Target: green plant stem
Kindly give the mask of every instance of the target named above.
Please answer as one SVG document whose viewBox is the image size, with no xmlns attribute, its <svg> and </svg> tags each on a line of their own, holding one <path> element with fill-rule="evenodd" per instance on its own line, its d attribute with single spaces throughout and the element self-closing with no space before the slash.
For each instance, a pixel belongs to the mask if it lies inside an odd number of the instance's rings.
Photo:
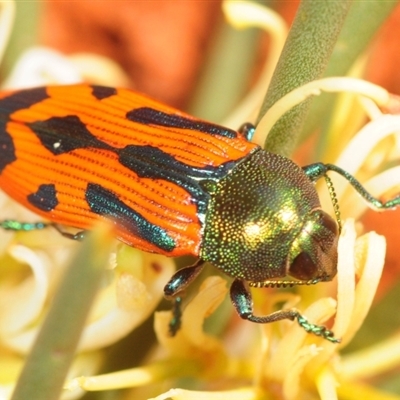
<svg viewBox="0 0 400 400">
<path fill-rule="evenodd" d="M 274 103 L 293 89 L 303 84 L 320 77 L 325 69 L 351 4 L 350 0 L 336 1 L 325 1 L 303 0 L 300 5 L 268 90 L 257 122 Z M 291 154 L 294 149 L 308 110 L 308 100 L 288 112 L 274 125 L 268 136 L 265 146 L 267 150 L 287 156 Z"/>
<path fill-rule="evenodd" d="M 324 77 L 337 76 L 343 76 L 347 75 L 350 69 L 359 56 L 366 50 L 377 32 L 393 10 L 400 3 L 397 1 L 392 1 L 372 0 L 368 1 L 354 2 L 350 9 L 342 30 L 340 34 L 327 67 L 323 75 Z M 321 125 L 321 116 L 325 116 L 326 125 L 330 124 L 329 117 L 330 110 L 333 110 L 336 96 L 328 95 L 324 94 L 313 100 L 312 104 L 299 140 L 302 140 L 307 137 Z M 321 140 L 319 154 L 326 145 L 325 136 L 321 135 Z"/>
<path fill-rule="evenodd" d="M 58 400 L 70 365 L 73 359 L 78 342 L 92 302 L 96 293 L 108 259 L 109 250 L 108 239 L 102 229 L 88 236 L 67 269 L 54 298 L 51 306 L 31 352 L 28 357 L 20 376 L 11 400 Z"/>
<path fill-rule="evenodd" d="M 223 22 L 219 28 L 210 50 L 208 58 L 201 75 L 194 96 L 191 103 L 189 112 L 194 115 L 217 123 L 224 119 L 231 109 L 239 102 L 246 90 L 248 85 L 248 73 L 255 61 L 258 32 L 254 29 L 242 30 L 237 30 Z"/>
</svg>

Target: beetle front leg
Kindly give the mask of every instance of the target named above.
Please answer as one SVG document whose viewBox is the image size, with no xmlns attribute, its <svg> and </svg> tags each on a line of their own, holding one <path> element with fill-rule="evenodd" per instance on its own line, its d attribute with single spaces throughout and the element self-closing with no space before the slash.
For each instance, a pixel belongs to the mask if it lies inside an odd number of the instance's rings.
<svg viewBox="0 0 400 400">
<path fill-rule="evenodd" d="M 242 280 L 237 279 L 231 284 L 230 294 L 231 300 L 237 312 L 241 318 L 257 323 L 268 323 L 286 319 L 293 320 L 297 320 L 300 326 L 308 332 L 324 338 L 334 343 L 339 343 L 341 340 L 334 338 L 334 333 L 323 326 L 312 324 L 295 309 L 287 310 L 280 310 L 265 316 L 255 316 L 253 313 L 253 303 L 251 295 L 245 284 Z"/>
<path fill-rule="evenodd" d="M 88 231 L 79 231 L 76 233 L 70 233 L 63 230 L 58 224 L 52 223 L 51 222 L 51 226 L 60 233 L 63 237 L 73 240 L 80 241 L 84 240 L 84 239 L 88 233 Z"/>
<path fill-rule="evenodd" d="M 181 307 L 182 297 L 177 295 L 185 289 L 200 273 L 202 269 L 205 262 L 203 260 L 199 259 L 194 265 L 187 267 L 181 269 L 176 272 L 165 286 L 164 289 L 164 296 L 169 300 L 174 301 L 173 308 L 173 317 L 169 324 L 169 329 L 171 336 L 175 336 L 181 325 L 181 318 L 182 314 Z"/>
</svg>

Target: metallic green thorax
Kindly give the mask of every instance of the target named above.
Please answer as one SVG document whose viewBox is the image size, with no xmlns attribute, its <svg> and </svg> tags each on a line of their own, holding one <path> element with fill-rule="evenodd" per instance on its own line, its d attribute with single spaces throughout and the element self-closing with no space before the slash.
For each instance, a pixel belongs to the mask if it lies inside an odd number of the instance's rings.
<svg viewBox="0 0 400 400">
<path fill-rule="evenodd" d="M 207 214 L 200 258 L 210 262 L 230 276 L 252 282 L 259 282 L 288 275 L 303 280 L 319 278 L 323 280 L 331 279 L 336 273 L 338 232 L 335 221 L 327 214 L 321 210 L 319 200 L 313 184 L 300 167 L 288 159 L 275 154 L 269 153 L 260 149 L 251 155 L 217 183 L 212 192 Z"/>
</svg>

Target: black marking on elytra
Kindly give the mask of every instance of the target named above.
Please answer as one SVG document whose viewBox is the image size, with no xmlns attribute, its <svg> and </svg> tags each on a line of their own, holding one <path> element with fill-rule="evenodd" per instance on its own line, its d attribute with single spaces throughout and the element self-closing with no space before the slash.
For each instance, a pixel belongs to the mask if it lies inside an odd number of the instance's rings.
<svg viewBox="0 0 400 400">
<path fill-rule="evenodd" d="M 197 168 L 183 163 L 177 160 L 171 155 L 156 147 L 150 146 L 141 146 L 129 145 L 118 151 L 120 163 L 128 168 L 142 178 L 161 179 L 171 182 L 186 190 L 195 199 L 199 214 L 205 214 L 209 198 L 209 194 L 204 190 L 200 183 L 205 180 L 217 180 L 227 175 L 230 169 L 234 166 L 236 162 L 230 162 L 223 164 L 217 168 L 209 166 L 202 168 Z"/>
<path fill-rule="evenodd" d="M 20 91 L 13 93 L 6 97 L 0 100 L 0 116 L 9 116 L 16 111 L 27 108 L 48 98 L 49 98 L 45 87 L 39 87 L 41 88 L 28 89 Z"/>
<path fill-rule="evenodd" d="M 101 100 L 117 94 L 117 89 L 110 87 L 101 86 L 93 85 L 92 88 L 92 95 L 99 100 Z"/>
<path fill-rule="evenodd" d="M 0 175 L 5 167 L 12 162 L 16 161 L 15 148 L 11 135 L 6 131 L 6 127 L 7 123 L 6 121 L 0 121 Z"/>
<path fill-rule="evenodd" d="M 237 132 L 228 128 L 202 121 L 194 120 L 175 114 L 168 114 L 158 110 L 148 107 L 143 107 L 141 108 L 134 109 L 126 113 L 126 118 L 134 122 L 148 125 L 194 130 L 213 135 L 231 138 L 237 138 Z"/>
<path fill-rule="evenodd" d="M 89 183 L 86 190 L 85 197 L 88 204 L 92 212 L 109 218 L 134 235 L 152 244 L 165 251 L 173 251 L 176 245 L 175 241 L 170 237 L 166 231 L 158 226 L 151 223 L 147 220 L 139 213 L 134 210 L 121 201 L 116 194 L 101 185 Z"/>
<path fill-rule="evenodd" d="M 32 105 L 49 97 L 45 88 L 36 88 L 14 93 L 0 100 L 0 175 L 5 167 L 12 162 L 16 161 L 15 148 L 12 137 L 7 131 L 7 124 L 12 118 L 11 114 L 21 109 L 29 108 Z"/>
<path fill-rule="evenodd" d="M 44 147 L 56 156 L 80 149 L 100 149 L 112 152 L 118 156 L 121 164 L 142 178 L 159 179 L 176 185 L 187 191 L 196 207 L 199 219 L 203 221 L 206 213 L 210 195 L 201 183 L 205 181 L 216 181 L 227 175 L 239 160 L 228 162 L 219 166 L 206 166 L 202 168 L 197 168 L 178 161 L 171 155 L 155 147 L 129 145 L 121 149 L 110 145 L 98 139 L 75 114 L 62 117 L 52 117 L 43 121 L 36 121 L 26 124 L 38 138 Z M 133 119 L 142 123 L 153 123 L 160 126 L 186 128 L 229 137 L 236 137 L 236 132 L 209 123 L 191 120 L 177 115 L 161 113 L 151 109 L 141 108 L 128 113 Z M 11 138 L 4 129 L 0 134 L 0 157 L 3 167 L 15 159 L 14 148 Z M 44 89 L 37 89 L 32 91 L 28 90 L 17 94 L 13 100 L 16 105 L 12 106 L 11 110 L 27 107 L 30 103 L 21 101 L 25 92 L 32 103 L 46 98 L 47 94 Z M 97 86 L 93 88 L 93 95 L 100 99 L 115 93 L 114 89 Z"/>
<path fill-rule="evenodd" d="M 27 199 L 30 204 L 42 211 L 46 211 L 47 212 L 53 210 L 58 204 L 58 200 L 56 196 L 57 194 L 56 189 L 54 184 L 42 184 L 35 193 L 32 193 L 27 196 Z"/>
<path fill-rule="evenodd" d="M 102 149 L 112 150 L 114 148 L 96 138 L 87 128 L 83 122 L 75 114 L 63 117 L 52 117 L 46 120 L 33 122 L 27 124 L 40 140 L 44 147 L 55 155 L 58 155 L 70 152 L 77 149 L 92 147 Z"/>
</svg>

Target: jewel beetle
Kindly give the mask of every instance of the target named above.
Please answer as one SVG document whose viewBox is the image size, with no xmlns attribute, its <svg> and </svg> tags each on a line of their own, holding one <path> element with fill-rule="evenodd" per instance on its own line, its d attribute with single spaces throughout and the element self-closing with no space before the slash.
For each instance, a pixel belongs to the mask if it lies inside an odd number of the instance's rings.
<svg viewBox="0 0 400 400">
<path fill-rule="evenodd" d="M 248 140 L 253 127 L 245 125 L 239 132 L 200 120 L 130 90 L 82 84 L 67 86 L 51 86 L 0 93 L 0 188 L 11 197 L 50 222 L 26 223 L 9 220 L 1 221 L 3 229 L 23 230 L 40 229 L 50 225 L 60 229 L 64 225 L 88 231 L 98 219 L 110 219 L 115 226 L 115 235 L 121 241 L 142 250 L 171 256 L 192 255 L 199 259 L 194 265 L 178 270 L 166 285 L 164 291 L 166 297 L 174 300 L 174 316 L 170 326 L 172 335 L 179 329 L 181 293 L 200 272 L 204 263 L 209 262 L 234 279 L 229 293 L 233 304 L 241 318 L 258 323 L 266 323 L 284 319 L 296 320 L 306 330 L 334 342 L 338 341 L 329 329 L 308 322 L 297 310 L 281 310 L 266 316 L 254 316 L 249 287 L 310 284 L 331 280 L 336 274 L 339 221 L 321 209 L 314 182 L 322 176 L 329 181 L 327 171 L 334 171 L 343 176 L 373 208 L 380 210 L 394 208 L 400 204 L 399 197 L 383 203 L 371 196 L 354 177 L 335 165 L 318 163 L 301 168 L 289 159 L 266 151 Z M 75 235 L 63 233 L 78 240 L 85 236 L 81 232 Z M 332 189 L 332 200 L 336 202 Z"/>
</svg>

